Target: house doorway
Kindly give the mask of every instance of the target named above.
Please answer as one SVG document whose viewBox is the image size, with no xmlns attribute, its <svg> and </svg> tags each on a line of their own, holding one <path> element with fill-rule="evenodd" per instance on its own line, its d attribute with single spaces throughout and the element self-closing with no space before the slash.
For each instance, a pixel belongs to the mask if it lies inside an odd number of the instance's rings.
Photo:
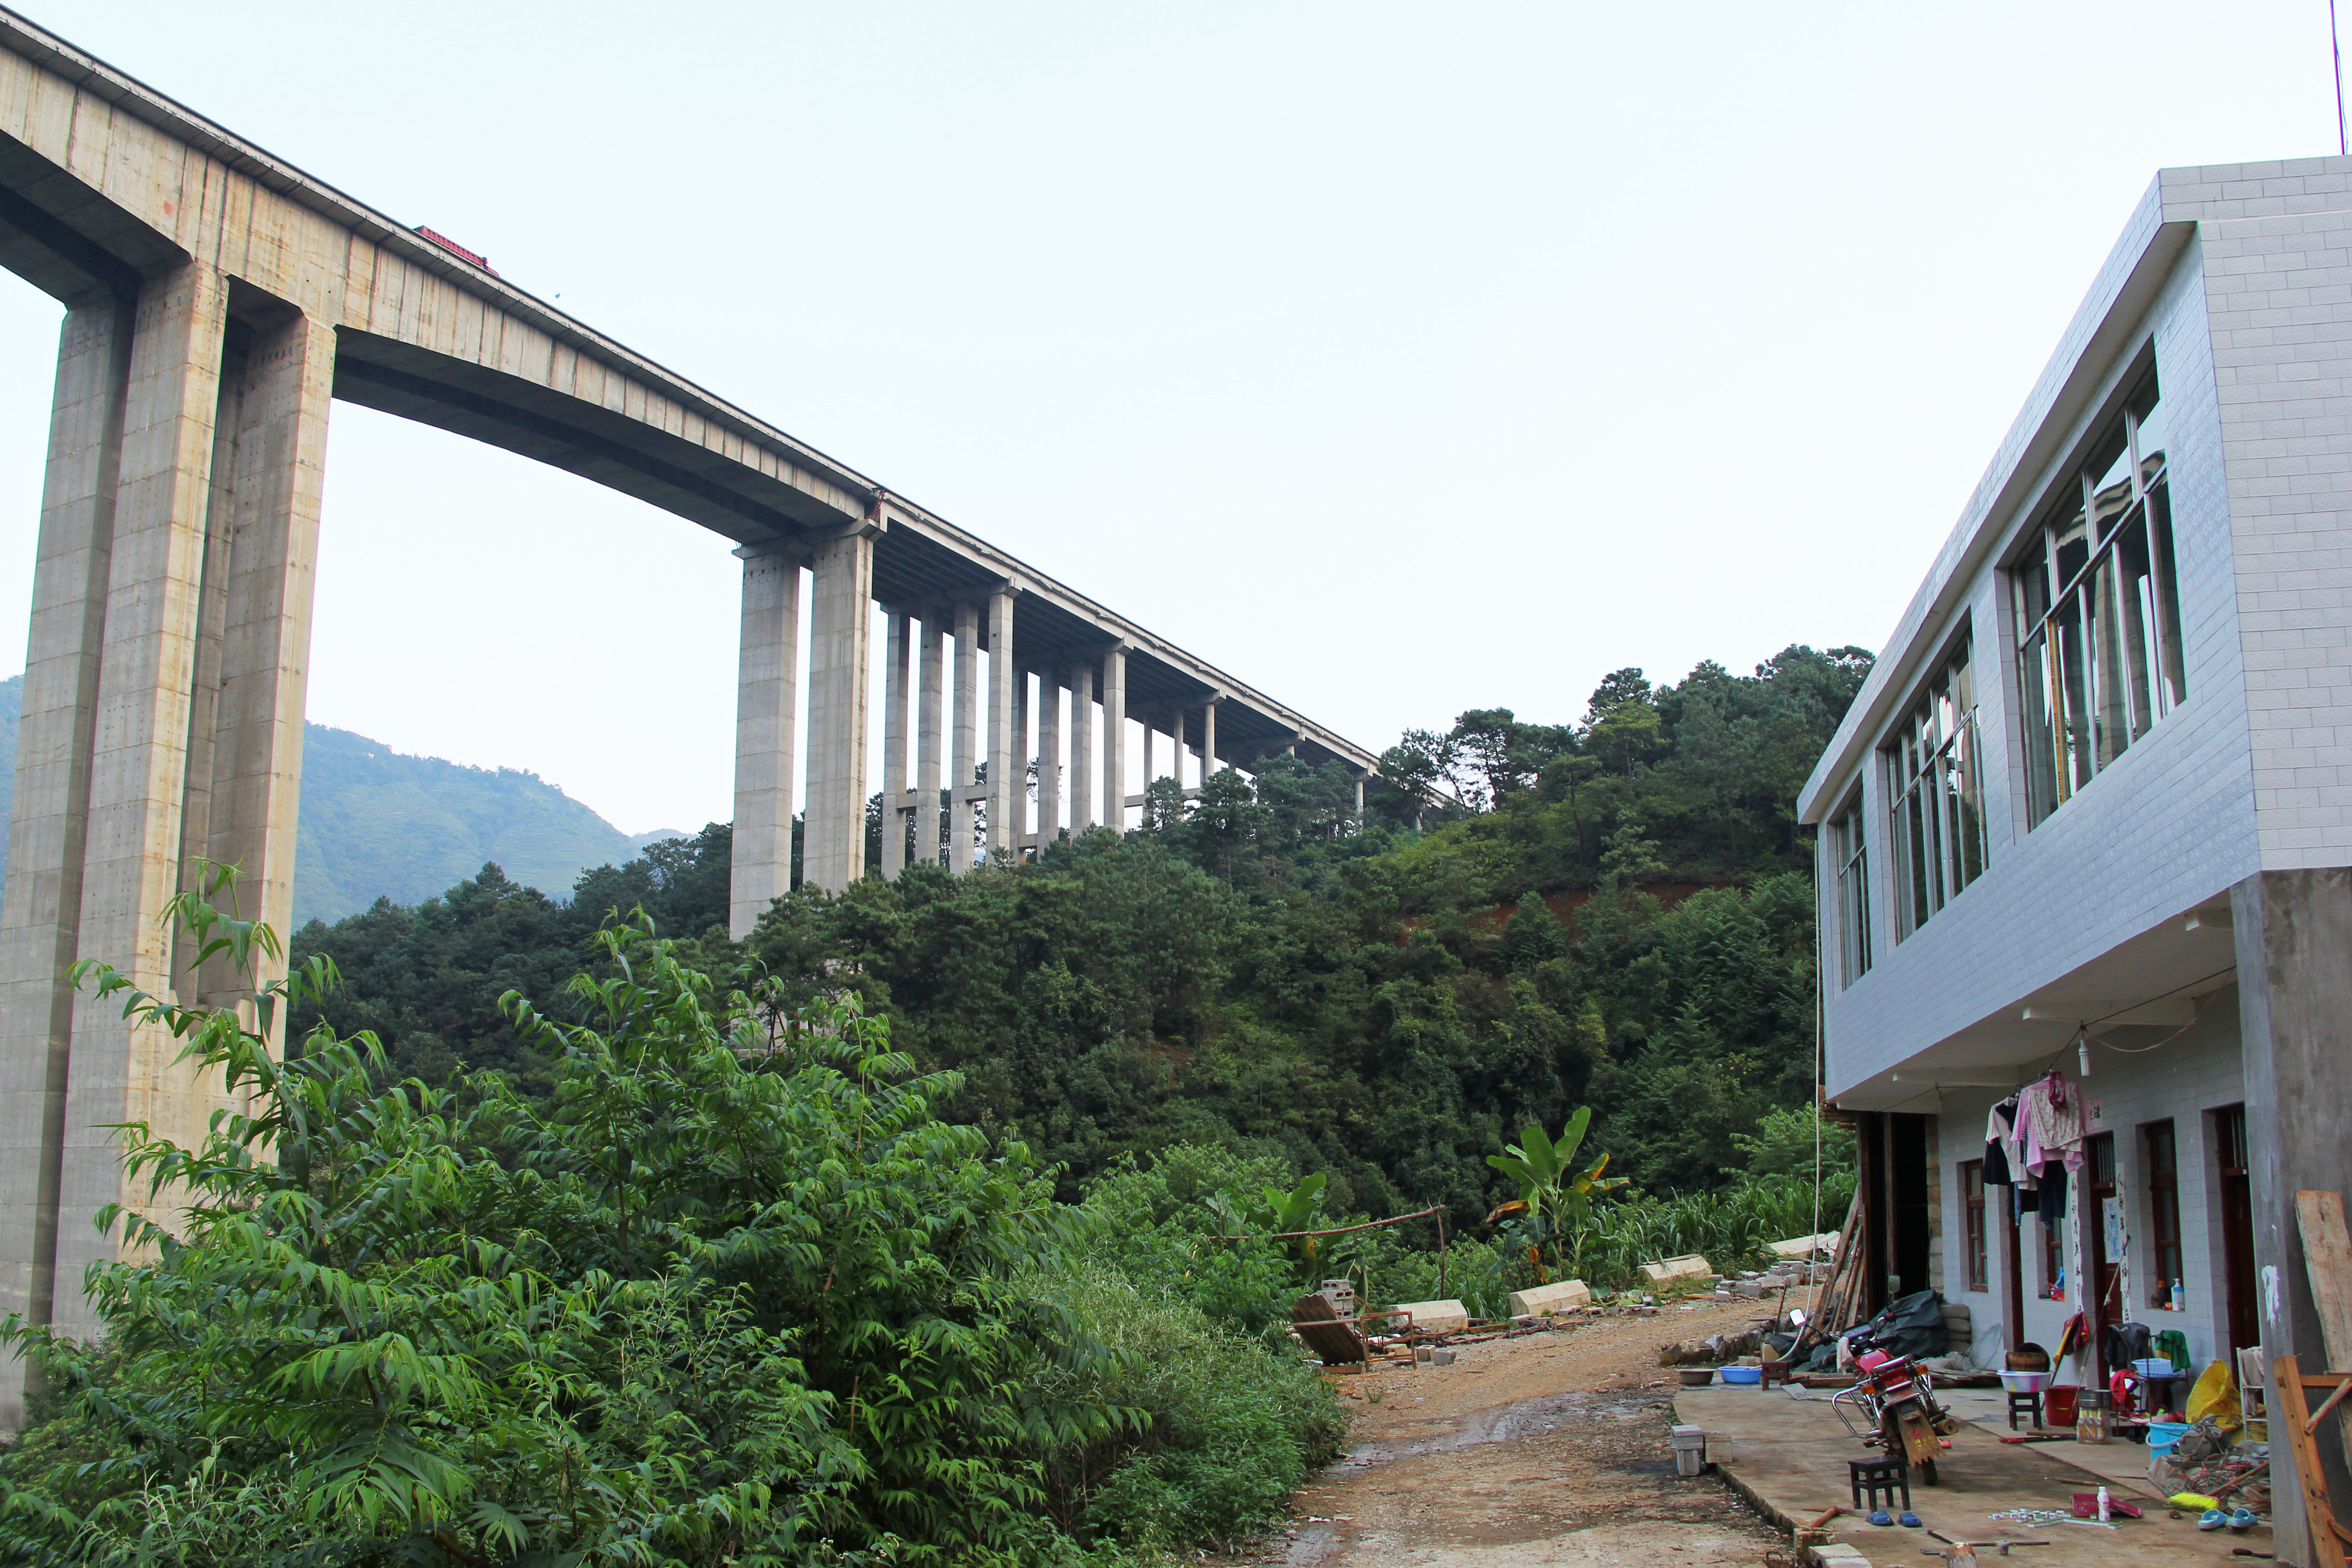
<svg viewBox="0 0 2352 1568">
<path fill-rule="evenodd" d="M 2085 1141 L 2086 1161 L 2084 1189 L 2081 1211 L 2085 1262 L 2084 1285 L 2088 1298 L 2084 1307 L 2092 1332 L 2094 1364 L 2102 1384 L 2112 1370 L 2105 1365 L 2105 1330 L 2123 1321 L 2121 1273 L 2124 1252 L 2124 1218 L 2117 1187 L 2114 1133 L 2097 1134 Z"/>
<path fill-rule="evenodd" d="M 2242 1103 L 2213 1111 L 2224 1272 L 2225 1331 L 2232 1352 L 2259 1345 L 2251 1194 L 2250 1160 L 2244 1108 Z"/>
</svg>

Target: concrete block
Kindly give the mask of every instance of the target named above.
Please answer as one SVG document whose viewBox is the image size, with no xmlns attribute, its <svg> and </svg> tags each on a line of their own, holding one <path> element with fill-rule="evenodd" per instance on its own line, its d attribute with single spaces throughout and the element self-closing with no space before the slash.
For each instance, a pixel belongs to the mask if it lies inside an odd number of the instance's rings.
<svg viewBox="0 0 2352 1568">
<path fill-rule="evenodd" d="M 1570 1279 L 1510 1294 L 1507 1311 L 1510 1317 L 1537 1316 L 1583 1308 L 1592 1303 L 1592 1292 L 1583 1281 Z"/>
<path fill-rule="evenodd" d="M 1412 1327 L 1416 1331 L 1447 1333 L 1463 1331 L 1469 1326 L 1470 1317 L 1463 1302 L 1456 1299 L 1396 1303 L 1395 1310 L 1411 1313 Z"/>
<path fill-rule="evenodd" d="M 1662 1285 L 1674 1280 L 1705 1277 L 1715 1272 L 1704 1257 L 1692 1255 L 1641 1264 L 1638 1268 L 1646 1280 L 1654 1285 Z"/>
</svg>

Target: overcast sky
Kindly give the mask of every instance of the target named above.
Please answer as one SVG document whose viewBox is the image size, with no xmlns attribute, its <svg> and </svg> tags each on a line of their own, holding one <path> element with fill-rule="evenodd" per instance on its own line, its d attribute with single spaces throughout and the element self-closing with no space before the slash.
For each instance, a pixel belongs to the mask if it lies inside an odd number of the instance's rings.
<svg viewBox="0 0 2352 1568">
<path fill-rule="evenodd" d="M 1930 5 L 838 5 L 210 4 L 30 5 L 34 19 L 363 202 L 484 252 L 505 277 L 1373 749 L 1476 705 L 1571 720 L 1604 671 L 1631 663 L 1670 680 L 1704 658 L 1743 670 L 1790 643 L 1878 645 L 1901 610 L 2136 200 L 2159 166 L 2335 152 L 2326 1 Z M 408 751 L 535 770 L 631 832 L 730 816 L 736 564 L 717 535 L 526 459 L 341 404 L 333 413 L 310 713 Z M 0 623 L 24 624 L 58 308 L 0 275 Z"/>
</svg>

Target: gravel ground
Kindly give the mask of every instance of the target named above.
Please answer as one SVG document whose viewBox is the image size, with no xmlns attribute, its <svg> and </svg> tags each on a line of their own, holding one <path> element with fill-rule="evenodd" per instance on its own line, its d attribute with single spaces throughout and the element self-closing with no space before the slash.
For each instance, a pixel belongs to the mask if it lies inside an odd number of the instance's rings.
<svg viewBox="0 0 2352 1568">
<path fill-rule="evenodd" d="M 1292 1523 L 1241 1554 L 1213 1561 L 1302 1568 L 1612 1568 L 1619 1564 L 1759 1564 L 1779 1536 L 1715 1478 L 1678 1479 L 1668 1437 L 1672 1374 L 1655 1364 L 1659 1343 L 1744 1327 L 1757 1313 L 1753 1305 L 1708 1305 L 1645 1316 L 1593 1318 L 1569 1331 L 1466 1346 L 1453 1368 L 1388 1371 L 1338 1380 L 1356 1413 L 1349 1456 L 1304 1487 L 1294 1500 Z"/>
</svg>

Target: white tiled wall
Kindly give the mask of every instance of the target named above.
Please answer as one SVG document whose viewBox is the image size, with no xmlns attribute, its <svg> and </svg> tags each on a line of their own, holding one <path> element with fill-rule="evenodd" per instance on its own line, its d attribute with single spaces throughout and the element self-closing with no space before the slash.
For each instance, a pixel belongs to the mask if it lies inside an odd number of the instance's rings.
<svg viewBox="0 0 2352 1568">
<path fill-rule="evenodd" d="M 2091 1078 L 2080 1079 L 2072 1051 L 2063 1058 L 2063 1071 L 2101 1114 L 2092 1131 L 2115 1134 L 2119 1196 L 2125 1200 L 2129 1243 L 2126 1317 L 2158 1331 L 2182 1330 L 2200 1367 L 2219 1355 L 2226 1311 L 2211 1112 L 2243 1100 L 2235 989 L 2214 995 L 2190 1030 L 2138 1056 L 2095 1047 Z M 2005 1189 L 1988 1188 L 1989 1290 L 1966 1291 L 1965 1227 L 1958 1165 L 1982 1155 L 1981 1131 L 2000 1089 L 1946 1090 L 1940 1113 L 1946 1295 L 1971 1308 L 1977 1362 L 1998 1366 L 2006 1346 Z M 2153 1230 L 2144 1125 L 2169 1118 L 2174 1122 L 2187 1309 L 2178 1313 L 2151 1308 Z M 2025 1303 L 2023 1339 L 2054 1349 L 2065 1319 L 2084 1308 L 2070 1271 L 2069 1299 L 2062 1303 L 2041 1299 L 2042 1226 L 2031 1215 L 2022 1220 L 2021 1248 Z M 2069 1196 L 2069 1224 L 2082 1214 L 2080 1185 L 2072 1185 Z M 2133 1044 L 2144 1046 L 2163 1037 L 2152 1031 Z"/>
</svg>

